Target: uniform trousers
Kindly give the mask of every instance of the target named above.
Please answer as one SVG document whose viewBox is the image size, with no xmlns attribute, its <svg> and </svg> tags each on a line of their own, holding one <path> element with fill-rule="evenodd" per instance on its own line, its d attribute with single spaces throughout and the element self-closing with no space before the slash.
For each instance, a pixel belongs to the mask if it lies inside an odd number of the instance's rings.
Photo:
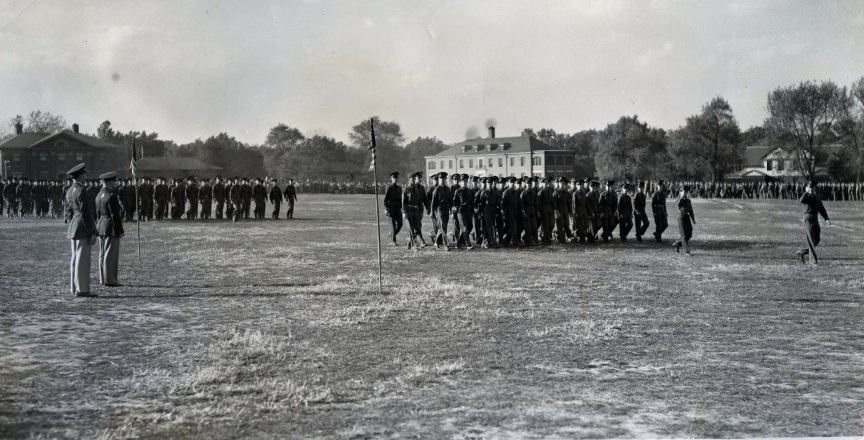
<svg viewBox="0 0 864 440">
<path fill-rule="evenodd" d="M 679 240 L 674 243 L 677 246 L 682 244 L 686 252 L 690 253 L 690 248 L 689 241 L 692 237 L 693 233 L 693 225 L 690 216 L 680 216 L 679 219 L 679 230 L 680 236 Z"/>
<path fill-rule="evenodd" d="M 397 234 L 400 232 L 403 226 L 403 220 L 401 211 L 397 209 L 388 210 L 387 214 L 390 220 L 391 228 L 391 233 L 390 237 L 392 242 L 395 243 Z"/>
<path fill-rule="evenodd" d="M 274 219 L 278 219 L 280 214 L 281 205 L 281 201 L 277 201 L 273 203 L 275 204 L 274 205 L 272 213 L 272 218 Z"/>
<path fill-rule="evenodd" d="M 653 210 L 655 226 L 655 230 L 654 234 L 657 240 L 660 241 L 664 232 L 668 226 L 668 222 L 667 215 L 665 209 L 654 208 Z"/>
<path fill-rule="evenodd" d="M 217 198 L 215 208 L 215 218 L 218 219 L 222 219 L 223 217 L 224 207 L 225 201 L 223 200 L 218 200 Z"/>
<path fill-rule="evenodd" d="M 650 225 L 650 222 L 647 215 L 644 211 L 636 211 L 634 218 L 635 220 L 636 236 L 640 237 L 644 235 Z"/>
<path fill-rule="evenodd" d="M 469 207 L 468 209 L 457 210 L 456 218 L 458 227 L 457 228 L 458 233 L 457 238 L 457 247 L 461 248 L 462 247 L 471 246 L 470 234 L 471 234 L 473 227 L 473 212 Z"/>
<path fill-rule="evenodd" d="M 435 237 L 435 241 L 436 245 L 448 245 L 448 237 L 447 237 L 449 221 L 450 214 L 449 209 L 441 208 L 436 208 L 435 212 L 438 222 L 438 229 Z"/>
<path fill-rule="evenodd" d="M 626 239 L 633 227 L 633 218 L 628 216 L 623 216 L 619 218 L 619 234 L 621 239 L 624 240 Z"/>
<path fill-rule="evenodd" d="M 200 202 L 201 209 L 200 212 L 200 219 L 210 219 L 212 210 L 212 201 L 208 199 L 201 199 Z"/>
<path fill-rule="evenodd" d="M 289 199 L 287 202 L 286 213 L 286 218 L 291 219 L 293 219 L 294 209 L 294 201 Z"/>
<path fill-rule="evenodd" d="M 815 247 L 818 246 L 821 241 L 821 228 L 818 220 L 818 216 L 814 215 L 806 215 L 803 220 L 805 231 L 805 237 L 807 244 L 807 248 L 802 248 L 799 252 L 804 255 L 810 254 L 810 259 L 814 262 L 818 262 L 818 258 L 815 252 Z"/>
<path fill-rule="evenodd" d="M 90 287 L 91 248 L 90 238 L 77 240 L 71 239 L 71 248 L 70 273 L 71 277 L 70 282 L 70 287 L 71 293 L 90 293 Z"/>
<path fill-rule="evenodd" d="M 524 232 L 522 238 L 523 242 L 527 244 L 537 243 L 537 216 L 533 207 L 523 210 L 523 219 L 522 217 Z"/>
<path fill-rule="evenodd" d="M 422 223 L 421 208 L 415 208 L 407 207 L 405 214 L 408 223 L 409 231 L 409 244 L 417 245 L 414 241 L 419 238 L 423 242 L 422 233 Z"/>
<path fill-rule="evenodd" d="M 104 285 L 118 284 L 119 251 L 120 245 L 120 237 L 116 237 L 100 236 L 99 241 L 100 245 L 99 260 L 100 282 Z"/>
<path fill-rule="evenodd" d="M 482 224 L 483 224 L 482 245 L 483 247 L 498 246 L 495 224 L 495 220 L 496 214 L 491 211 L 484 211 Z"/>
</svg>

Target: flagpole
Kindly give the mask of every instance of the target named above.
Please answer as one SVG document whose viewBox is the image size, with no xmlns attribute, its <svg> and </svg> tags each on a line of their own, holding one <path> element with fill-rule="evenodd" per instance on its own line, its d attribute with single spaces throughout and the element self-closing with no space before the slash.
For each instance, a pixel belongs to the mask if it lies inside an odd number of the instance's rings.
<svg viewBox="0 0 864 440">
<path fill-rule="evenodd" d="M 383 294 L 383 284 L 382 280 L 383 276 L 382 250 L 381 245 L 381 236 L 380 213 L 378 190 L 377 170 L 376 151 L 376 144 L 374 130 L 374 118 L 370 119 L 370 124 L 372 143 L 372 148 L 373 182 L 374 188 L 376 211 L 377 242 L 378 262 L 378 266 L 379 294 Z"/>
<path fill-rule="evenodd" d="M 130 166 L 132 173 L 135 186 L 135 212 L 136 216 L 137 242 L 137 252 L 139 263 L 142 261 L 141 254 L 141 240 L 140 229 L 139 184 L 136 174 L 136 160 L 135 139 L 133 136 L 132 149 L 132 162 Z"/>
</svg>

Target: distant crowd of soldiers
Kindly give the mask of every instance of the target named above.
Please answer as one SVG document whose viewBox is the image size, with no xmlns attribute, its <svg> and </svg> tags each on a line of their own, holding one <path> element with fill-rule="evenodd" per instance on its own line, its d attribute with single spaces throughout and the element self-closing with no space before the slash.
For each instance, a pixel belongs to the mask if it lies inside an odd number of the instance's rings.
<svg viewBox="0 0 864 440">
<path fill-rule="evenodd" d="M 671 183 L 671 188 L 679 188 L 685 184 L 690 186 L 693 198 L 761 199 L 799 200 L 806 191 L 807 182 L 754 182 L 734 183 L 724 182 L 716 183 L 687 181 Z M 817 186 L 818 195 L 822 200 L 833 201 L 864 201 L 864 183 L 849 183 L 827 182 Z"/>
<path fill-rule="evenodd" d="M 390 237 L 393 245 L 398 245 L 396 237 L 403 227 L 403 214 L 409 229 L 408 247 L 416 249 L 430 245 L 421 230 L 424 213 L 431 216 L 432 228 L 429 238 L 436 247 L 470 249 L 477 245 L 488 248 L 572 242 L 591 243 L 601 240 L 607 242 L 613 238 L 613 232 L 617 227 L 620 241 L 627 241 L 629 234 L 635 232 L 636 241 L 641 242 L 651 223 L 646 210 L 652 210 L 655 227 L 653 235 L 657 242 L 661 242 L 663 233 L 668 226 L 666 199 L 669 191 L 664 181 L 658 181 L 651 195 L 646 192 L 646 182 L 617 186 L 609 179 L 601 191 L 599 181 L 581 179 L 525 177 L 484 177 L 456 174 L 449 176 L 444 172 L 433 175 L 433 183 L 428 189 L 421 183 L 422 172 L 411 174 L 410 183 L 403 188 L 398 182 L 398 172 L 393 172 L 384 199 L 385 210 L 391 221 Z M 449 227 L 451 215 L 454 220 L 452 232 Z M 685 215 L 692 216 L 692 210 Z"/>
<path fill-rule="evenodd" d="M 133 221 L 136 212 L 142 221 L 160 220 L 231 219 L 235 221 L 252 218 L 260 220 L 266 217 L 266 207 L 268 200 L 273 208 L 270 215 L 273 219 L 279 219 L 282 202 L 286 204 L 286 219 L 292 219 L 298 191 L 290 178 L 283 189 L 275 178 L 223 178 L 219 176 L 212 181 L 207 178 L 172 179 L 143 177 L 138 179 L 137 188 L 134 179 L 122 180 L 115 190 L 120 200 L 126 221 Z M 13 178 L 7 181 L 0 181 L 0 213 L 5 212 L 8 217 L 62 218 L 65 200 L 64 196 L 71 183 Z M 83 186 L 85 197 L 94 204 L 101 187 L 98 181 L 88 181 Z"/>
</svg>

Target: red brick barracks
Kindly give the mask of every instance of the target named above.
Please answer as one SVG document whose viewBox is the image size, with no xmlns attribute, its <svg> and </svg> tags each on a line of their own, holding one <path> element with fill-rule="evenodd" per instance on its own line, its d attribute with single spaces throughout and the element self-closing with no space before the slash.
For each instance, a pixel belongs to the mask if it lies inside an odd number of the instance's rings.
<svg viewBox="0 0 864 440">
<path fill-rule="evenodd" d="M 452 174 L 456 173 L 482 176 L 515 177 L 530 176 L 575 178 L 575 152 L 561 149 L 548 145 L 532 137 L 527 136 L 495 138 L 495 127 L 489 127 L 489 138 L 471 139 L 458 143 L 435 155 L 425 157 L 426 166 L 424 177 L 429 181 L 429 176 L 442 171 Z"/>
<path fill-rule="evenodd" d="M 18 122 L 15 136 L 0 143 L 0 173 L 4 178 L 25 177 L 32 179 L 65 179 L 67 171 L 78 163 L 85 162 L 89 175 L 93 178 L 104 172 L 113 171 L 121 172 L 129 169 L 130 151 L 126 148 L 105 142 L 95 137 L 79 133 L 79 124 L 73 124 L 72 131 L 66 130 L 52 134 L 46 133 L 23 133 L 23 126 Z"/>
</svg>

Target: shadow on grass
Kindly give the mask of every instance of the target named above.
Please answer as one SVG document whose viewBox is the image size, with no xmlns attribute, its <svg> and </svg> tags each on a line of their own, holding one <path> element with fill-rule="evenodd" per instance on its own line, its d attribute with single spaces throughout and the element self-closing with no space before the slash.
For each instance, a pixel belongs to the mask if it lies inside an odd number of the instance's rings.
<svg viewBox="0 0 864 440">
<path fill-rule="evenodd" d="M 302 282 L 296 283 L 281 283 L 259 284 L 254 283 L 234 285 L 222 284 L 216 285 L 212 284 L 188 285 L 177 284 L 167 285 L 143 284 L 125 284 L 121 287 L 132 288 L 146 288 L 169 289 L 182 289 L 186 288 L 193 289 L 210 289 L 233 288 L 251 288 L 274 287 L 307 287 L 316 285 L 320 283 Z"/>
</svg>

